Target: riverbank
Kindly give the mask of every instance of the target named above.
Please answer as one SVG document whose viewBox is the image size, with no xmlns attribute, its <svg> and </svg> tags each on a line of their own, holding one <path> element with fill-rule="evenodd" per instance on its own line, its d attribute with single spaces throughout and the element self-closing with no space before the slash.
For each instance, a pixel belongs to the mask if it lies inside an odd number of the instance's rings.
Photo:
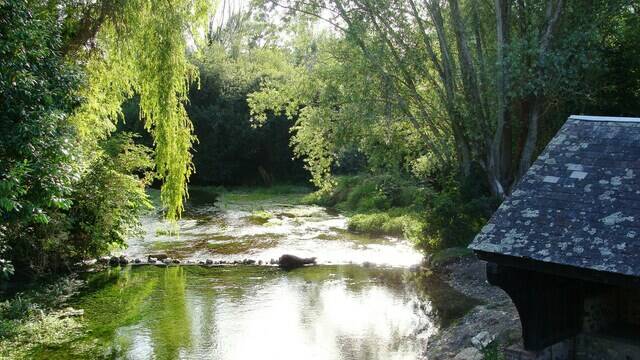
<svg viewBox="0 0 640 360">
<path fill-rule="evenodd" d="M 491 286 L 486 280 L 485 263 L 471 254 L 460 257 L 453 257 L 442 263 L 435 265 L 433 269 L 434 273 L 455 290 L 465 295 L 478 300 L 480 304 L 476 306 L 450 326 L 442 329 L 431 338 L 426 353 L 428 360 L 452 359 L 461 360 L 487 360 L 502 359 L 500 352 L 503 348 L 521 341 L 521 327 L 517 311 L 507 294 L 497 287 Z"/>
</svg>

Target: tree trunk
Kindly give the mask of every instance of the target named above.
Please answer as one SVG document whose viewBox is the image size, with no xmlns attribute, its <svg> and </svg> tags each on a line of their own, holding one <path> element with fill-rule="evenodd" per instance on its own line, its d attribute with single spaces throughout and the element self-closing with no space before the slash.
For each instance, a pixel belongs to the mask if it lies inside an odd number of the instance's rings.
<svg viewBox="0 0 640 360">
<path fill-rule="evenodd" d="M 510 126 L 506 126 L 510 120 L 507 102 L 507 94 L 508 82 L 506 64 L 507 55 L 506 52 L 508 41 L 509 15 L 509 2 L 506 0 L 495 0 L 497 41 L 497 59 L 498 63 L 497 84 L 497 97 L 498 103 L 496 127 L 493 139 L 489 147 L 487 165 L 486 169 L 491 190 L 493 195 L 501 199 L 506 196 L 505 181 L 503 177 L 506 159 L 510 158 L 504 154 L 505 150 L 510 151 L 512 147 L 506 145 L 506 139 L 510 140 Z"/>
<path fill-rule="evenodd" d="M 518 170 L 517 178 L 520 179 L 525 174 L 529 167 L 536 149 L 538 134 L 539 119 L 542 108 L 543 100 L 537 97 L 533 99 L 533 101 L 528 118 L 527 133 L 520 160 L 521 159 Z"/>
<path fill-rule="evenodd" d="M 519 163 L 517 177 L 518 181 L 526 172 L 532 162 L 537 144 L 538 132 L 539 123 L 544 104 L 543 95 L 533 95 L 533 101 L 530 112 L 526 139 Z M 562 11 L 563 0 L 558 0 L 554 7 L 554 0 L 549 0 L 547 4 L 546 17 L 546 25 L 540 43 L 537 61 L 535 65 L 537 69 L 536 72 L 539 78 L 544 77 L 544 69 L 542 65 L 552 40 L 558 22 Z"/>
</svg>

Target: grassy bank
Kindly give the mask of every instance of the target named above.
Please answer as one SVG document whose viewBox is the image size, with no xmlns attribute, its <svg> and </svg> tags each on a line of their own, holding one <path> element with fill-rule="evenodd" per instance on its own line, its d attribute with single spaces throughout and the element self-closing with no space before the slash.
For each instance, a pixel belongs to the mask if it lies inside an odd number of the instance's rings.
<svg viewBox="0 0 640 360">
<path fill-rule="evenodd" d="M 82 334 L 80 316 L 82 312 L 65 306 L 70 297 L 76 294 L 82 283 L 72 277 L 65 277 L 48 284 L 40 284 L 33 289 L 18 293 L 7 300 L 0 302 L 0 359 L 15 359 L 30 358 L 30 354 L 37 348 L 54 347 Z"/>
<path fill-rule="evenodd" d="M 410 239 L 420 248 L 429 252 L 435 252 L 447 248 L 466 246 L 484 224 L 495 207 L 496 202 L 484 195 L 481 189 L 471 183 L 449 182 L 446 187 L 436 189 L 429 185 L 421 185 L 411 180 L 387 175 L 373 176 L 367 175 L 337 177 L 335 186 L 329 191 L 323 190 L 312 193 L 304 198 L 305 202 L 333 208 L 350 216 L 348 227 L 351 231 L 370 234 L 403 235 Z"/>
</svg>

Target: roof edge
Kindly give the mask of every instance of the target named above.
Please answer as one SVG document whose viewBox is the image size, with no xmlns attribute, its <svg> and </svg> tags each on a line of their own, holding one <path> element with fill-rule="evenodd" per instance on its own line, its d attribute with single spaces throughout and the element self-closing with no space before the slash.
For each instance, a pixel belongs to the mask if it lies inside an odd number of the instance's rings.
<svg viewBox="0 0 640 360">
<path fill-rule="evenodd" d="M 603 116 L 599 116 L 577 115 L 571 115 L 568 119 L 585 121 L 604 122 L 625 122 L 640 123 L 640 117 L 623 117 Z"/>
</svg>

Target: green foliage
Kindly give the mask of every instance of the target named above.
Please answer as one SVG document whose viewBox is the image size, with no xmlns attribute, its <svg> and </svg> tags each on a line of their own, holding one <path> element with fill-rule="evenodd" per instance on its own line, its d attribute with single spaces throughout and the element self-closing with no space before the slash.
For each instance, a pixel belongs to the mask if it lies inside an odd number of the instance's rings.
<svg viewBox="0 0 640 360">
<path fill-rule="evenodd" d="M 336 185 L 331 189 L 322 189 L 307 196 L 304 201 L 308 203 L 312 203 L 336 208 L 351 214 L 347 227 L 351 231 L 370 234 L 385 234 L 399 236 L 405 235 L 411 237 L 422 234 L 415 229 L 422 229 L 419 213 L 423 208 L 424 198 L 424 189 L 404 179 L 387 175 L 373 176 L 361 175 L 357 176 L 341 176 L 336 178 Z"/>
<path fill-rule="evenodd" d="M 59 53 L 61 45 L 61 29 L 54 14 L 47 12 L 44 6 L 20 1 L 2 1 L 0 5 L 0 14 L 11 14 L 0 19 L 0 96 L 0 217 L 2 221 L 0 228 L 0 252 L 12 251 L 6 248 L 7 237 L 23 232 L 30 226 L 43 226 L 50 221 L 53 212 L 68 209 L 71 203 L 69 198 L 72 184 L 80 176 L 73 149 L 75 145 L 72 127 L 67 123 L 67 115 L 78 102 L 73 96 L 79 77 L 75 69 L 64 62 Z M 0 265 L 0 272 L 5 277 L 13 273 L 13 266 L 3 259 Z"/>
<path fill-rule="evenodd" d="M 499 204 L 497 200 L 489 195 L 484 182 L 477 180 L 484 178 L 478 174 L 475 174 L 460 181 L 454 180 L 449 180 L 440 191 L 431 193 L 427 199 L 426 210 L 422 215 L 423 222 L 427 224 L 423 228 L 417 246 L 429 251 L 452 247 L 467 246 L 482 227 Z"/>
<path fill-rule="evenodd" d="M 69 196 L 70 208 L 50 212 L 50 220 L 45 224 L 34 222 L 12 227 L 7 233 L 7 242 L 11 249 L 12 262 L 22 270 L 38 273 L 51 269 L 67 267 L 77 261 L 102 255 L 114 248 L 124 246 L 124 241 L 138 229 L 140 214 L 152 208 L 145 191 L 145 186 L 151 179 L 148 172 L 152 168 L 151 151 L 143 146 L 134 144 L 132 135 L 122 133 L 112 137 L 102 142 L 94 155 L 94 161 L 82 175 Z"/>
<path fill-rule="evenodd" d="M 81 323 L 74 318 L 66 316 L 66 309 L 59 309 L 65 304 L 69 297 L 76 293 L 82 282 L 72 278 L 63 278 L 48 284 L 40 284 L 34 289 L 18 293 L 11 298 L 0 303 L 0 357 L 11 359 L 33 358 L 31 353 L 36 347 L 49 346 L 56 346 L 75 338 L 80 335 Z"/>
<path fill-rule="evenodd" d="M 504 354 L 501 350 L 499 342 L 495 341 L 494 341 L 482 350 L 482 355 L 483 353 L 484 360 L 504 360 Z"/>
<path fill-rule="evenodd" d="M 385 234 L 399 236 L 405 235 L 411 238 L 413 228 L 421 226 L 419 218 L 416 213 L 408 211 L 400 211 L 396 210 L 382 213 L 378 212 L 362 214 L 356 214 L 349 219 L 348 228 L 351 231 L 370 234 Z"/>
<path fill-rule="evenodd" d="M 263 123 L 269 114 L 281 114 L 295 122 L 291 142 L 296 156 L 304 159 L 305 167 L 311 172 L 313 184 L 320 188 L 331 188 L 334 184 L 331 173 L 344 162 L 349 162 L 355 153 L 363 156 L 367 169 L 396 174 L 408 168 L 415 155 L 423 149 L 418 133 L 404 122 L 395 120 L 404 116 L 393 107 L 383 81 L 371 74 L 371 68 L 357 48 L 346 39 L 330 34 L 312 35 L 308 24 L 297 25 L 298 37 L 293 46 L 296 52 L 303 53 L 288 76 L 265 82 L 262 88 L 249 95 L 248 101 L 254 121 Z"/>
<path fill-rule="evenodd" d="M 290 67 L 286 52 L 276 48 L 255 48 L 235 47 L 231 50 L 226 49 L 217 43 L 213 43 L 192 59 L 200 71 L 200 86 L 191 88 L 187 110 L 194 125 L 194 131 L 200 141 L 194 145 L 194 163 L 198 171 L 191 177 L 194 184 L 234 186 L 241 185 L 270 185 L 274 183 L 305 181 L 307 176 L 300 161 L 292 161 L 293 156 L 289 146 L 291 121 L 282 117 L 268 116 L 263 126 L 257 127 L 251 122 L 246 98 L 249 93 L 258 89 L 262 81 L 282 76 Z"/>
<path fill-rule="evenodd" d="M 440 190 L 436 192 L 432 186 L 420 185 L 408 179 L 386 175 L 376 176 L 337 176 L 335 186 L 330 190 L 322 189 L 307 196 L 303 201 L 336 208 L 351 214 L 348 225 L 350 231 L 373 234 L 386 234 L 398 236 L 404 235 L 425 251 L 432 252 L 445 248 L 466 246 L 485 223 L 497 204 L 487 193 L 486 187 L 478 180 L 479 176 L 467 179 L 461 183 L 451 180 L 443 184 L 439 184 Z"/>
<path fill-rule="evenodd" d="M 73 204 L 69 212 L 70 230 L 70 241 L 77 246 L 79 258 L 93 257 L 106 253 L 113 247 L 124 247 L 126 238 L 139 230 L 139 216 L 153 208 L 145 192 L 145 186 L 149 184 L 153 167 L 152 152 L 144 146 L 134 144 L 132 134 L 119 133 L 104 141 L 101 146 L 102 150 L 91 167 L 74 189 Z"/>
<path fill-rule="evenodd" d="M 615 14 L 617 8 L 612 4 L 609 9 L 615 15 L 602 16 L 602 20 L 607 22 L 606 26 L 601 26 L 599 30 L 602 41 L 598 44 L 603 47 L 598 66 L 594 66 L 589 74 L 589 81 L 599 85 L 593 87 L 591 96 L 585 112 L 591 114 L 635 116 L 640 116 L 640 31 L 640 19 L 638 15 L 640 7 L 636 2 L 630 2 L 621 14 Z"/>
<path fill-rule="evenodd" d="M 166 216 L 170 219 L 178 219 L 183 209 L 183 201 L 186 196 L 188 178 L 193 171 L 191 149 L 194 140 L 193 127 L 184 106 L 187 100 L 189 84 L 197 79 L 197 69 L 187 59 L 187 40 L 185 35 L 187 31 L 196 36 L 202 33 L 202 28 L 207 19 L 208 1 L 160 1 L 139 0 L 129 2 L 119 7 L 102 23 L 95 40 L 99 50 L 90 54 L 86 67 L 88 80 L 81 93 L 84 98 L 82 105 L 74 115 L 73 120 L 86 144 L 90 147 L 93 141 L 105 137 L 115 129 L 115 123 L 121 115 L 121 104 L 136 93 L 139 97 L 140 117 L 153 138 L 155 147 L 154 160 L 158 177 L 164 181 L 161 194 L 162 201 L 167 207 Z"/>
</svg>

